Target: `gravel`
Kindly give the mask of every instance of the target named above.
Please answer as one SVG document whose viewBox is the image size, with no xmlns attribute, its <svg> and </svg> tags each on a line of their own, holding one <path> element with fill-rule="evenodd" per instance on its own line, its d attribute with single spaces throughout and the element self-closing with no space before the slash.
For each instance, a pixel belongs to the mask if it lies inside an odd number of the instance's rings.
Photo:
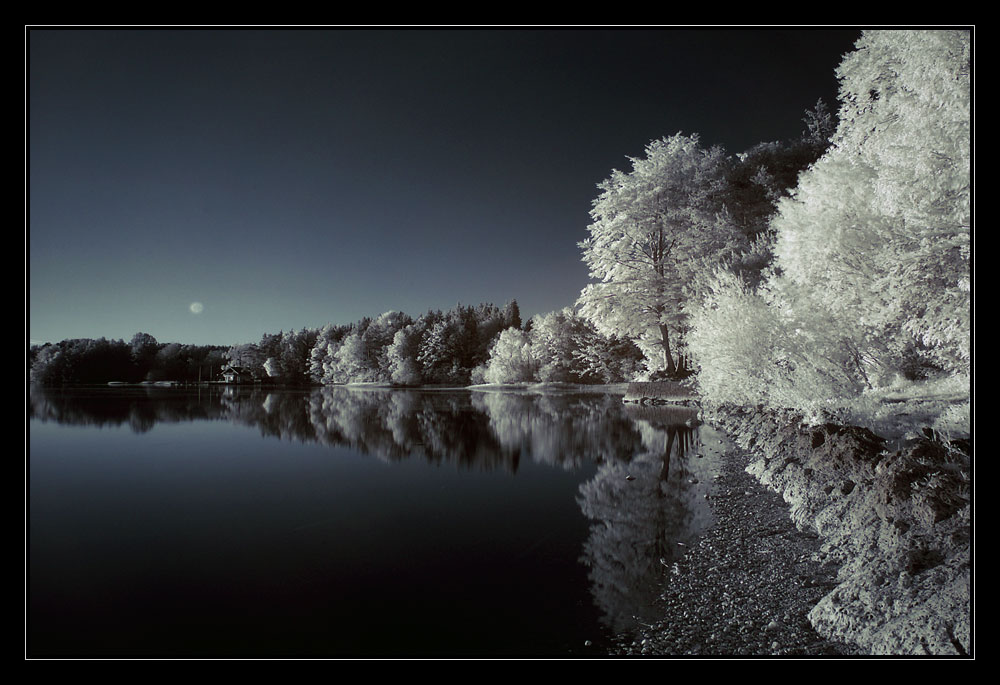
<svg viewBox="0 0 1000 685">
<path fill-rule="evenodd" d="M 750 458 L 738 448 L 728 451 L 709 496 L 716 522 L 691 546 L 683 559 L 669 566 L 658 607 L 661 618 L 653 624 L 644 626 L 617 639 L 617 655 L 729 657 L 836 657 L 862 654 L 856 646 L 825 640 L 812 627 L 806 615 L 836 585 L 837 567 L 824 559 L 817 535 L 797 530 L 780 495 L 765 488 L 745 470 Z"/>
</svg>

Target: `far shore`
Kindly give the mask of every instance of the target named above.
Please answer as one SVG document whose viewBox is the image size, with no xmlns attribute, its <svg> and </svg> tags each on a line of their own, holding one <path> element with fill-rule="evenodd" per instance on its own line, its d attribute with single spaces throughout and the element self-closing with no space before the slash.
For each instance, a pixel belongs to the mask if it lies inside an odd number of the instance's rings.
<svg viewBox="0 0 1000 685">
<path fill-rule="evenodd" d="M 694 390 L 676 381 L 636 382 L 627 382 L 596 384 L 557 382 L 492 383 L 467 385 L 432 384 L 409 386 L 383 381 L 355 382 L 322 385 L 293 386 L 299 388 L 343 387 L 360 390 L 368 389 L 377 390 L 466 391 L 526 394 L 609 394 L 622 396 L 624 402 L 647 403 L 665 403 L 697 401 L 698 397 Z M 164 380 L 135 382 L 111 381 L 105 385 L 113 387 L 177 387 L 199 385 L 246 387 L 290 387 L 278 381 L 238 383 L 230 383 L 223 381 L 202 381 L 197 383 Z"/>
</svg>

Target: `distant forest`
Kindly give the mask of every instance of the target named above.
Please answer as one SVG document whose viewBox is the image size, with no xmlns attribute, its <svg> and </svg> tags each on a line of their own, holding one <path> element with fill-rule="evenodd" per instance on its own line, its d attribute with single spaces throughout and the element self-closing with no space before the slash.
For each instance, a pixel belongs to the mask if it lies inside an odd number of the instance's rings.
<svg viewBox="0 0 1000 685">
<path fill-rule="evenodd" d="M 54 344 L 34 345 L 29 348 L 29 380 L 33 383 L 49 386 L 102 383 L 117 381 L 131 383 L 169 381 L 188 382 L 207 381 L 220 372 L 221 368 L 227 361 L 227 348 L 223 346 L 201 346 L 176 343 L 160 343 L 151 335 L 139 332 L 129 341 L 100 339 L 68 339 Z"/>
<path fill-rule="evenodd" d="M 643 353 L 630 341 L 600 334 L 591 324 L 568 309 L 535 317 L 524 324 L 516 300 L 501 308 L 489 303 L 472 306 L 458 305 L 445 313 L 434 309 L 416 318 L 394 311 L 348 324 L 264 334 L 259 342 L 224 347 L 161 343 L 147 333 L 137 333 L 131 340 L 77 339 L 31 347 L 29 354 L 30 382 L 48 386 L 116 382 L 174 382 L 187 383 L 219 381 L 224 368 L 237 369 L 245 381 L 297 385 L 379 382 L 408 386 L 430 384 L 461 385 L 539 380 L 584 383 L 601 383 L 628 380 L 643 368 Z"/>
</svg>

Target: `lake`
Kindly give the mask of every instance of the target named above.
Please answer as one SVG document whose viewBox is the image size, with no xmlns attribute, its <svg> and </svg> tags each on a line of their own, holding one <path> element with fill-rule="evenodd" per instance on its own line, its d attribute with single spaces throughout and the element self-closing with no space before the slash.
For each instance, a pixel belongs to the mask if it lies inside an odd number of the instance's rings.
<svg viewBox="0 0 1000 685">
<path fill-rule="evenodd" d="M 709 426 L 691 427 L 692 409 L 625 406 L 617 395 L 334 388 L 298 390 L 207 386 L 190 388 L 121 387 L 32 390 L 28 404 L 27 545 L 27 651 L 32 657 L 413 657 L 582 656 L 604 654 L 613 635 L 654 617 L 659 585 L 670 580 L 669 566 L 712 520 L 706 500 L 724 448 L 723 437 Z"/>
</svg>

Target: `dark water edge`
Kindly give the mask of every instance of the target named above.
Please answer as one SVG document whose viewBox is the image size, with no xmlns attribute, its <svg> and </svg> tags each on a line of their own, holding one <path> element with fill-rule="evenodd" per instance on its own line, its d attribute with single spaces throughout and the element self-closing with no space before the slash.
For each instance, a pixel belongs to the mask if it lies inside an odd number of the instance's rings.
<svg viewBox="0 0 1000 685">
<path fill-rule="evenodd" d="M 710 523 L 704 496 L 718 458 L 708 431 L 691 425 L 692 412 L 622 406 L 620 396 L 517 396 L 500 393 L 323 390 L 255 392 L 228 388 L 89 388 L 34 394 L 29 405 L 29 518 L 28 653 L 32 656 L 375 656 L 594 656 L 609 653 L 615 633 L 644 615 L 667 567 L 686 541 Z"/>
</svg>

